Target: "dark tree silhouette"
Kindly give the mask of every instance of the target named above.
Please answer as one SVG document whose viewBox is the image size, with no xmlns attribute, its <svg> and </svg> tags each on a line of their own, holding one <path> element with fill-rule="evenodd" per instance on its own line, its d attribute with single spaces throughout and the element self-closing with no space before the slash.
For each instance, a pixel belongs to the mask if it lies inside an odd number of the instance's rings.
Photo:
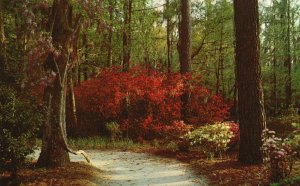
<svg viewBox="0 0 300 186">
<path fill-rule="evenodd" d="M 238 107 L 240 127 L 240 138 L 239 161 L 243 163 L 255 164 L 262 163 L 262 155 L 260 148 L 262 143 L 261 138 L 262 131 L 265 127 L 265 121 L 262 86 L 261 81 L 261 73 L 259 55 L 259 25 L 258 4 L 258 0 L 234 0 L 234 12 L 236 43 L 237 82 L 238 84 Z"/>
<path fill-rule="evenodd" d="M 181 0 L 180 10 L 181 12 L 181 17 L 179 31 L 179 49 L 180 69 L 180 73 L 184 75 L 190 72 L 191 58 L 191 4 L 190 0 Z M 189 97 L 188 93 L 184 93 L 181 98 L 182 102 L 182 116 L 183 120 L 186 120 L 188 116 L 188 101 Z"/>
</svg>

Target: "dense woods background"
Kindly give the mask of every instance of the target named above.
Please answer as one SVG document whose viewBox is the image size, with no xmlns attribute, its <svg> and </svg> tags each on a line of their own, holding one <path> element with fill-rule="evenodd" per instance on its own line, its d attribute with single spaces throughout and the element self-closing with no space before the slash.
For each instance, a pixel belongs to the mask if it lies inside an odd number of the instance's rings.
<svg viewBox="0 0 300 186">
<path fill-rule="evenodd" d="M 43 139 L 42 152 L 38 162 L 41 166 L 60 165 L 70 160 L 67 152 L 79 154 L 68 147 L 67 134 L 72 137 L 85 136 L 109 135 L 113 130 L 120 130 L 118 136 L 128 137 L 138 141 L 158 139 L 172 134 L 178 137 L 187 132 L 188 127 L 197 127 L 222 121 L 239 121 L 241 125 L 241 148 L 240 161 L 248 163 L 262 163 L 262 157 L 260 149 L 262 131 L 265 126 L 264 109 L 268 119 L 300 114 L 300 3 L 296 0 L 250 1 L 233 2 L 228 0 L 106 0 L 0 0 L 0 61 L 1 89 L 14 89 L 3 93 L 3 103 L 14 104 L 15 96 L 18 100 L 35 105 L 23 114 L 30 118 L 36 112 L 44 127 L 37 132 L 32 128 L 31 134 L 37 134 Z M 242 139 L 256 139 L 244 144 Z M 253 154 L 247 152 L 251 146 Z"/>
<path fill-rule="evenodd" d="M 178 43 L 180 34 L 178 28 L 180 21 L 179 1 L 148 1 L 144 0 L 134 1 L 115 1 L 93 1 L 73 2 L 73 12 L 82 16 L 80 24 L 82 28 L 78 37 L 73 39 L 73 43 L 76 47 L 71 55 L 76 61 L 73 73 L 73 80 L 76 85 L 83 81 L 92 77 L 105 67 L 124 65 L 129 62 L 131 66 L 138 64 L 145 66 L 150 66 L 159 71 L 170 71 L 175 72 L 179 71 Z M 299 106 L 299 65 L 298 61 L 299 53 L 299 14 L 297 1 L 288 0 L 274 1 L 261 2 L 259 7 L 260 15 L 261 60 L 266 109 L 269 116 L 283 113 L 289 106 Z M 195 75 L 200 74 L 206 87 L 226 99 L 235 100 L 234 55 L 233 3 L 225 0 L 213 1 L 192 1 L 192 56 L 191 69 Z M 34 64 L 40 64 L 44 61 L 43 50 L 47 50 L 47 39 L 51 39 L 46 29 L 51 1 L 7 1 L 3 0 L 1 8 L 1 59 L 7 58 L 5 64 L 2 59 L 2 65 L 11 76 L 17 76 L 14 80 L 26 88 L 30 85 L 33 73 L 27 70 Z M 39 69 L 34 67 L 35 72 Z"/>
</svg>

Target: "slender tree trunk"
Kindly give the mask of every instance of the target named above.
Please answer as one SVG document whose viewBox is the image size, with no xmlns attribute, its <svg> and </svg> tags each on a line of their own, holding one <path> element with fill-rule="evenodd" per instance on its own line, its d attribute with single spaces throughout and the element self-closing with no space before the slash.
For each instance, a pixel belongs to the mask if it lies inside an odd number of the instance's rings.
<svg viewBox="0 0 300 186">
<path fill-rule="evenodd" d="M 74 85 L 73 78 L 72 74 L 71 74 L 69 82 L 70 97 L 69 101 L 70 99 L 71 112 L 72 120 L 71 124 L 72 122 L 72 129 L 76 129 L 78 127 L 77 116 L 76 101 L 74 91 Z"/>
<path fill-rule="evenodd" d="M 234 93 L 233 91 L 233 100 L 234 98 L 233 106 L 231 115 L 233 116 L 234 120 L 234 121 L 238 123 L 238 86 L 237 75 L 238 77 L 237 72 L 237 63 L 236 58 L 235 56 L 234 63 L 234 67 L 235 81 L 233 89 Z M 234 44 L 235 46 L 236 44 L 236 40 Z M 235 50 L 236 52 L 236 47 Z"/>
<path fill-rule="evenodd" d="M 220 65 L 220 75 L 221 79 L 222 91 L 222 96 L 225 100 L 226 96 L 225 86 L 224 75 L 224 60 L 223 53 L 221 58 Z"/>
<path fill-rule="evenodd" d="M 220 39 L 219 46 L 219 56 L 217 68 L 216 75 L 216 80 L 217 78 L 216 85 L 216 94 L 219 94 L 220 92 L 220 88 L 222 85 L 222 92 L 224 95 L 224 84 L 223 67 L 224 58 L 223 55 L 223 21 L 221 21 Z M 223 20 L 223 17 L 221 12 L 221 20 Z"/>
<path fill-rule="evenodd" d="M 4 22 L 4 15 L 3 0 L 0 0 L 0 73 L 2 76 L 5 71 L 6 71 L 7 67 L 6 50 L 5 39 Z"/>
<path fill-rule="evenodd" d="M 292 103 L 292 85 L 291 66 L 291 46 L 290 41 L 291 37 L 290 28 L 290 21 L 291 23 L 290 16 L 290 0 L 286 0 L 286 12 L 287 16 L 286 21 L 287 26 L 286 39 L 285 38 L 286 44 L 286 49 L 285 47 L 286 54 L 284 64 L 285 69 L 286 67 L 286 82 L 285 86 L 286 102 L 286 108 L 289 108 Z"/>
<path fill-rule="evenodd" d="M 262 143 L 261 134 L 266 125 L 265 120 L 262 88 L 261 79 L 261 74 L 259 56 L 259 25 L 258 4 L 258 0 L 234 0 L 234 14 L 236 42 L 237 81 L 238 83 L 238 104 L 240 128 L 240 138 L 239 161 L 243 163 L 253 164 L 262 163 L 262 154 L 260 148 Z"/>
<path fill-rule="evenodd" d="M 76 70 L 77 70 L 77 83 L 80 87 L 81 83 L 81 66 L 79 63 Z"/>
<path fill-rule="evenodd" d="M 109 1 L 109 13 L 110 27 L 108 35 L 108 39 L 107 52 L 107 67 L 111 67 L 113 62 L 113 50 L 112 45 L 113 45 L 112 41 L 113 35 L 113 30 L 114 10 L 116 3 L 115 1 Z"/>
<path fill-rule="evenodd" d="M 85 66 L 83 70 L 83 79 L 84 81 L 88 80 L 89 76 L 89 72 L 88 67 Z"/>
<path fill-rule="evenodd" d="M 181 14 L 180 28 L 179 35 L 179 51 L 180 67 L 180 71 L 182 75 L 186 75 L 190 72 L 191 58 L 191 4 L 190 0 L 181 0 L 180 8 Z M 182 104 L 182 110 L 181 115 L 182 113 L 182 119 L 185 120 L 188 118 L 188 109 L 189 95 L 188 93 L 184 93 L 181 98 Z M 186 86 L 187 86 L 188 82 L 185 82 Z"/>
<path fill-rule="evenodd" d="M 172 68 L 172 60 L 171 62 L 172 54 L 172 26 L 170 12 L 170 4 L 169 0 L 166 0 L 166 10 L 165 10 L 167 25 L 166 24 L 167 30 L 167 69 L 168 73 L 170 73 Z"/>
<path fill-rule="evenodd" d="M 274 108 L 274 113 L 272 113 L 276 115 L 278 111 L 278 96 L 277 91 L 278 93 L 277 86 L 277 60 L 276 53 L 277 51 L 276 40 L 274 37 L 273 42 L 273 54 L 272 65 L 273 69 L 271 70 L 273 70 L 272 75 L 273 85 L 271 97 L 271 100 L 273 100 L 273 104 L 272 104 Z"/>
<path fill-rule="evenodd" d="M 291 31 L 293 35 L 292 38 L 292 43 L 293 51 L 292 49 L 293 57 L 293 65 L 296 66 L 298 62 L 298 59 L 299 55 L 297 55 L 297 46 L 300 46 L 298 45 L 297 36 L 299 36 L 295 33 L 297 33 L 297 29 L 295 25 L 296 25 L 297 19 L 295 11 L 292 11 L 291 14 L 292 14 L 291 17 L 291 25 L 293 25 L 292 30 L 293 31 Z"/>
<path fill-rule="evenodd" d="M 123 70 L 125 71 L 129 70 L 131 57 L 131 26 L 132 8 L 132 0 L 125 0 L 124 3 L 124 19 L 123 38 Z"/>
<path fill-rule="evenodd" d="M 216 89 L 215 87 L 216 92 L 214 93 L 219 94 L 220 90 L 220 56 L 216 66 L 215 67 L 216 82 Z"/>
<path fill-rule="evenodd" d="M 278 111 L 278 104 L 277 83 L 277 63 L 275 51 L 276 51 L 274 48 L 273 61 L 273 86 L 272 95 L 271 99 L 273 100 L 274 112 L 275 116 L 276 115 Z"/>
<path fill-rule="evenodd" d="M 180 34 L 179 38 L 180 38 L 179 50 L 180 66 L 180 72 L 183 74 L 188 73 L 190 72 L 191 58 L 191 4 L 190 0 L 181 0 L 181 8 L 180 6 L 181 13 Z"/>
<path fill-rule="evenodd" d="M 89 46 L 88 45 L 88 39 L 86 33 L 83 34 L 83 39 L 82 43 L 83 41 L 84 53 L 83 52 L 84 60 L 84 64 L 85 65 L 81 66 L 81 68 L 83 75 L 83 81 L 84 81 L 88 80 L 89 76 L 89 72 L 88 65 L 89 62 L 88 57 Z"/>
</svg>

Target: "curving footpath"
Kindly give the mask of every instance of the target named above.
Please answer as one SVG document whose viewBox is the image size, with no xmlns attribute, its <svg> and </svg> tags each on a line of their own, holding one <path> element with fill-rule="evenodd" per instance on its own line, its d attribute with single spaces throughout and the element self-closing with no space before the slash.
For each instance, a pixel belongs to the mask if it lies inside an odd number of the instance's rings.
<svg viewBox="0 0 300 186">
<path fill-rule="evenodd" d="M 99 185 L 110 186 L 198 186 L 196 185 L 204 186 L 209 184 L 206 178 L 201 176 L 197 176 L 188 166 L 189 165 L 174 160 L 146 154 L 142 153 L 111 151 L 89 150 L 85 150 L 90 157 L 92 165 L 102 170 L 103 171 L 102 180 L 99 180 Z M 77 156 L 70 154 L 71 161 L 85 161 L 82 156 Z M 39 152 L 37 151 L 34 156 L 37 159 Z"/>
</svg>

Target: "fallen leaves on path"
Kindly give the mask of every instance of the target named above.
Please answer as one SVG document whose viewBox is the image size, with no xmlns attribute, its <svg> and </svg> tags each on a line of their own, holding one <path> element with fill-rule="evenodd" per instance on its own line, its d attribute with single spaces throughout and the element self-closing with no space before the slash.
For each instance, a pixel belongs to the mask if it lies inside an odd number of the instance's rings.
<svg viewBox="0 0 300 186">
<path fill-rule="evenodd" d="M 237 152 L 231 152 L 227 154 L 221 158 L 214 158 L 213 160 L 207 159 L 204 155 L 197 151 L 186 152 L 186 153 L 181 152 L 177 152 L 156 150 L 146 150 L 150 153 L 166 157 L 172 158 L 176 158 L 177 160 L 189 163 L 199 175 L 203 175 L 208 177 L 211 185 L 226 185 L 230 186 L 235 185 L 241 185 L 245 186 L 260 185 L 260 186 L 269 185 L 269 178 L 270 176 L 265 165 L 247 165 L 237 162 Z M 300 161 L 297 161 L 294 166 L 291 176 L 299 176 L 300 172 Z"/>
<path fill-rule="evenodd" d="M 52 168 L 44 169 L 46 168 L 35 168 L 37 169 L 32 168 L 22 169 L 20 173 L 21 180 L 23 185 L 28 186 L 47 186 L 51 185 L 54 186 L 66 185 L 87 186 L 91 186 L 98 185 L 98 182 L 101 178 L 98 177 L 102 174 L 100 170 L 86 163 L 82 162 L 72 162 L 67 165 L 62 167 Z"/>
</svg>

